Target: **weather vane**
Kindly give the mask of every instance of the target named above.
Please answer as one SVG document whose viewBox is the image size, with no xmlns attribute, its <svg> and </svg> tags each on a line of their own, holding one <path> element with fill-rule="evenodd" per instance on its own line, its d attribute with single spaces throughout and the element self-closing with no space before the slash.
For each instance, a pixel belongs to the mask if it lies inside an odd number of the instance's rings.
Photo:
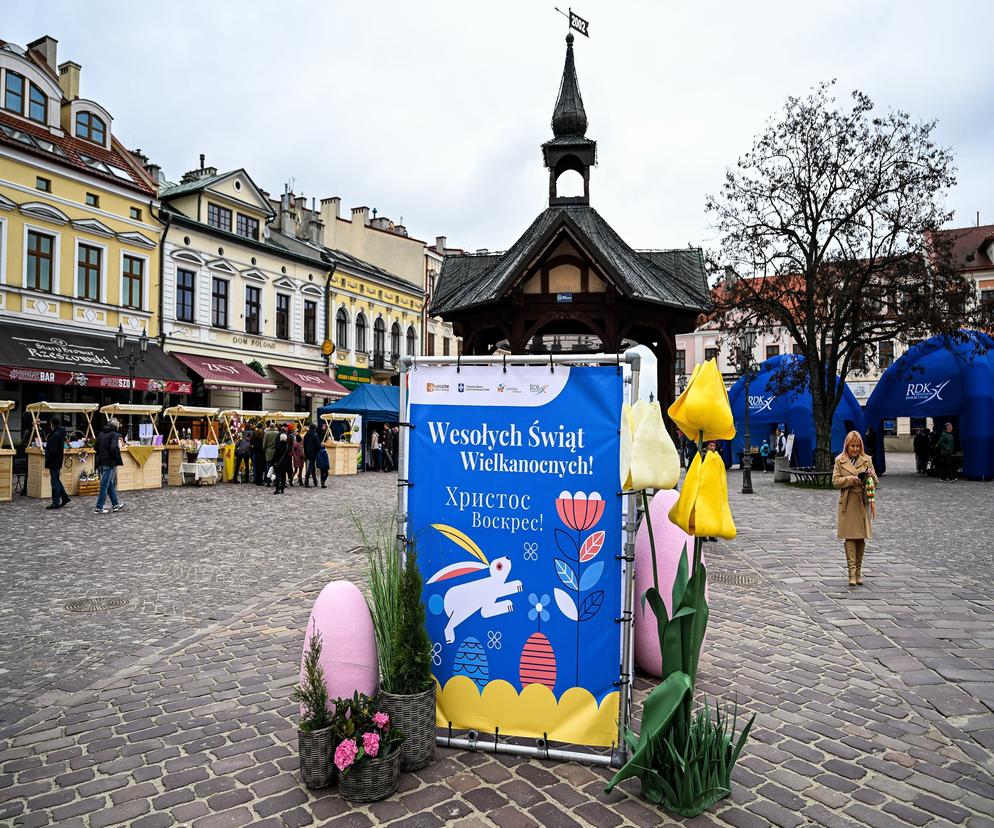
<svg viewBox="0 0 994 828">
<path fill-rule="evenodd" d="M 563 11 L 557 7 L 553 7 L 556 11 L 568 19 L 568 28 L 576 31 L 589 38 L 589 22 L 573 12 L 571 8 L 568 8 L 568 13 Z"/>
</svg>

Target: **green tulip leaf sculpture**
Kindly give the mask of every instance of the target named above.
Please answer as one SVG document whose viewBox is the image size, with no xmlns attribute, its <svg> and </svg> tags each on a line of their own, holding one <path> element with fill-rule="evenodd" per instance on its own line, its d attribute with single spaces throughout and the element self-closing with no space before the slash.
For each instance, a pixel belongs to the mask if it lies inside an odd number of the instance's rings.
<svg viewBox="0 0 994 828">
<path fill-rule="evenodd" d="M 622 410 L 621 481 L 624 490 L 641 492 L 650 542 L 654 583 L 639 600 L 649 605 L 657 620 L 662 660 L 663 678 L 645 699 L 639 734 L 629 730 L 625 737 L 632 756 L 607 785 L 608 793 L 622 780 L 639 777 L 643 795 L 650 801 L 686 818 L 696 816 L 730 793 L 731 773 L 754 722 L 754 715 L 736 737 L 737 709 L 730 718 L 727 709 L 716 707 L 713 715 L 707 701 L 694 716 L 693 697 L 701 648 L 707 626 L 709 612 L 705 594 L 707 573 L 702 554 L 702 537 L 735 538 L 736 530 L 729 507 L 725 466 L 715 451 L 701 456 L 706 440 L 731 439 L 736 432 L 725 386 L 714 359 L 697 366 L 686 389 L 667 412 L 683 433 L 698 435 L 698 451 L 687 473 L 679 498 L 670 511 L 670 520 L 694 537 L 693 563 L 689 570 L 685 553 L 681 556 L 672 591 L 672 616 L 668 615 L 659 587 L 654 538 L 646 489 L 674 489 L 680 475 L 677 451 L 665 428 L 659 403 L 639 402 Z"/>
</svg>

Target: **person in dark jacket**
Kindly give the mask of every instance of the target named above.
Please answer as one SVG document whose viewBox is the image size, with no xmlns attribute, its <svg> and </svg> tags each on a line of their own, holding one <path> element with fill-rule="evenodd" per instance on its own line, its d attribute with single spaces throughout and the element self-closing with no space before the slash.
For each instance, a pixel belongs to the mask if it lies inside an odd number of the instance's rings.
<svg viewBox="0 0 994 828">
<path fill-rule="evenodd" d="M 66 440 L 66 434 L 59 417 L 53 416 L 50 421 L 50 432 L 45 447 L 45 468 L 49 470 L 51 478 L 52 503 L 45 509 L 60 509 L 71 501 L 60 479 L 60 474 L 64 459 Z"/>
<path fill-rule="evenodd" d="M 279 441 L 279 433 L 273 421 L 268 421 L 266 430 L 263 435 L 263 449 L 265 457 L 265 484 L 268 488 L 270 484 L 268 473 L 274 462 L 277 444 Z"/>
<path fill-rule="evenodd" d="M 100 476 L 100 489 L 94 512 L 98 514 L 121 511 L 123 507 L 118 498 L 116 486 L 117 467 L 122 466 L 123 462 L 120 449 L 120 442 L 119 424 L 116 419 L 111 419 L 105 425 L 96 439 L 96 449 L 95 466 Z M 107 508 L 105 504 L 109 495 L 112 508 Z"/>
<path fill-rule="evenodd" d="M 263 485 L 266 468 L 266 464 L 264 448 L 264 433 L 261 425 L 257 425 L 250 438 L 253 473 L 253 482 L 258 486 Z"/>
<path fill-rule="evenodd" d="M 314 462 L 316 467 L 321 473 L 321 487 L 326 488 L 326 482 L 329 475 L 330 467 L 330 459 L 327 450 L 323 444 L 323 439 Z M 323 434 L 323 428 L 321 433 Z"/>
<path fill-rule="evenodd" d="M 304 437 L 303 442 L 304 455 L 306 462 L 306 470 L 304 484 L 305 487 L 310 487 L 310 482 L 312 479 L 316 488 L 318 484 L 316 470 L 316 460 L 318 452 L 321 447 L 321 435 L 316 425 L 312 425 L 308 430 Z"/>
<path fill-rule="evenodd" d="M 240 483 L 240 471 L 244 466 L 244 482 L 249 483 L 249 468 L 252 451 L 250 432 L 246 428 L 238 437 L 235 441 L 234 460 L 234 469 L 232 477 L 232 483 Z"/>
<path fill-rule="evenodd" d="M 938 452 L 938 464 L 940 479 L 945 482 L 954 482 L 956 479 L 953 469 L 953 455 L 955 451 L 955 442 L 953 434 L 953 424 L 946 421 L 944 429 L 937 442 Z"/>
<path fill-rule="evenodd" d="M 276 475 L 274 494 L 285 493 L 287 478 L 291 468 L 291 452 L 286 431 L 280 431 L 273 452 L 272 466 Z"/>
<path fill-rule="evenodd" d="M 929 430 L 926 428 L 920 428 L 915 435 L 913 443 L 913 448 L 916 459 L 916 468 L 918 476 L 923 476 L 927 474 L 930 450 Z"/>
</svg>

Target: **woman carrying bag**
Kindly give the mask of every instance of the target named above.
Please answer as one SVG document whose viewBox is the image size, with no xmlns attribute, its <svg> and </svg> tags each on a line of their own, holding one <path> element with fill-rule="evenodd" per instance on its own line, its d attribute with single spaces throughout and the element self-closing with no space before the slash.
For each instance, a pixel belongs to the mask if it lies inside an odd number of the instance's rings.
<svg viewBox="0 0 994 828">
<path fill-rule="evenodd" d="M 861 570 L 866 540 L 872 539 L 872 520 L 875 515 L 875 491 L 878 480 L 870 457 L 866 454 L 861 436 L 858 431 L 852 431 L 846 436 L 843 451 L 835 460 L 832 481 L 834 487 L 840 490 L 837 516 L 838 538 L 844 541 L 850 586 L 862 585 Z"/>
</svg>

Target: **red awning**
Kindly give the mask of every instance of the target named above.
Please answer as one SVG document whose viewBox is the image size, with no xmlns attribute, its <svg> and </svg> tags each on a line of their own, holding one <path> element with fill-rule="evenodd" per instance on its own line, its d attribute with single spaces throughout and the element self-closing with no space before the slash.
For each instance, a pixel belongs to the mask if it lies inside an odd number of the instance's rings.
<svg viewBox="0 0 994 828">
<path fill-rule="evenodd" d="M 302 393 L 308 396 L 325 397 L 341 397 L 350 394 L 349 390 L 332 378 L 316 370 L 312 371 L 289 367 L 270 364 L 268 367 L 299 387 Z"/>
<path fill-rule="evenodd" d="M 172 353 L 174 357 L 202 377 L 206 387 L 220 390 L 239 391 L 247 390 L 262 391 L 276 391 L 276 385 L 240 361 L 216 357 L 178 353 Z"/>
</svg>

